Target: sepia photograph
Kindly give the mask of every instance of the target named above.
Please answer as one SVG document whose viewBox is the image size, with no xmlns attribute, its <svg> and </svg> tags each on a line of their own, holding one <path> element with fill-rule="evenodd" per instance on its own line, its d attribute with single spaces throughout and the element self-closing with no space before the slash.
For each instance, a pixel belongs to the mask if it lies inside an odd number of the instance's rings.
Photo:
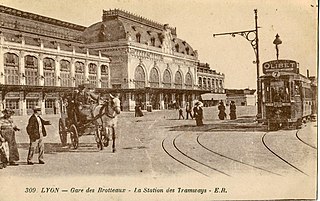
<svg viewBox="0 0 320 201">
<path fill-rule="evenodd" d="M 318 196 L 318 63 L 319 9 L 317 0 L 160 0 L 0 0 L 0 201 L 75 200 L 111 200 L 115 201 L 148 200 L 200 201 L 231 200 L 317 200 Z"/>
</svg>

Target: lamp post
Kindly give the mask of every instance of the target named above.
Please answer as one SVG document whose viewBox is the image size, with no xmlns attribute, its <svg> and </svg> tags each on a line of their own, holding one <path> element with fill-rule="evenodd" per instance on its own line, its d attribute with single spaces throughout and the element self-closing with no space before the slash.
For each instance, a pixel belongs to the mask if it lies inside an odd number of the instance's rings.
<svg viewBox="0 0 320 201">
<path fill-rule="evenodd" d="M 278 45 L 282 44 L 282 42 L 279 37 L 281 37 L 277 34 L 275 37 L 277 38 L 273 41 L 273 45 L 274 43 L 276 48 L 276 54 L 277 60 L 278 62 L 279 52 Z"/>
<path fill-rule="evenodd" d="M 257 13 L 257 9 L 254 9 L 255 17 L 255 29 L 251 30 L 241 31 L 233 32 L 229 32 L 223 33 L 213 34 L 213 37 L 224 35 L 231 35 L 232 37 L 236 37 L 234 36 L 239 35 L 243 37 L 248 41 L 249 41 L 255 53 L 256 57 L 256 61 L 253 62 L 256 64 L 257 78 L 257 118 L 258 120 L 262 118 L 261 109 L 261 89 L 259 77 L 260 77 L 260 72 L 259 74 L 260 69 L 259 50 L 258 41 L 259 43 L 258 34 L 258 28 L 257 21 L 258 18 Z M 253 34 L 253 38 L 252 36 Z"/>
</svg>

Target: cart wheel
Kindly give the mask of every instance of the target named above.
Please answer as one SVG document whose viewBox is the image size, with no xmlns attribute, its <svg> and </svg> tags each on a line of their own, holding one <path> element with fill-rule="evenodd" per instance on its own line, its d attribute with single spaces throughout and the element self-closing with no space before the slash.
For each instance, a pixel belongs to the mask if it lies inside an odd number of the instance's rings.
<svg viewBox="0 0 320 201">
<path fill-rule="evenodd" d="M 77 129 L 75 125 L 73 123 L 70 128 L 70 135 L 72 144 L 75 150 L 76 148 L 77 150 L 79 143 L 79 138 Z"/>
<path fill-rule="evenodd" d="M 96 129 L 96 136 L 97 148 L 101 150 L 103 150 L 104 146 L 103 148 L 102 137 L 100 129 Z"/>
<path fill-rule="evenodd" d="M 64 123 L 63 122 L 61 118 L 59 120 L 59 134 L 62 145 L 62 146 L 66 146 L 67 144 L 67 134 Z"/>
</svg>

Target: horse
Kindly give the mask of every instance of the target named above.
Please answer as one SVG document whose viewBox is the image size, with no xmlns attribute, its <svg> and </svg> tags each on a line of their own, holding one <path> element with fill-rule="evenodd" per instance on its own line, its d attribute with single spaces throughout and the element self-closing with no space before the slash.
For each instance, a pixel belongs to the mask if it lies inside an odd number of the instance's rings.
<svg viewBox="0 0 320 201">
<path fill-rule="evenodd" d="M 92 116 L 95 120 L 95 122 L 99 128 L 101 133 L 101 148 L 102 150 L 104 145 L 106 148 L 109 144 L 110 138 L 110 134 L 113 142 L 112 147 L 112 153 L 116 152 L 116 146 L 115 148 L 117 135 L 116 136 L 117 119 L 117 115 L 120 114 L 121 109 L 120 108 L 120 99 L 116 96 L 112 96 L 110 93 L 108 98 L 107 96 L 107 99 L 102 101 L 94 107 L 92 112 Z"/>
</svg>

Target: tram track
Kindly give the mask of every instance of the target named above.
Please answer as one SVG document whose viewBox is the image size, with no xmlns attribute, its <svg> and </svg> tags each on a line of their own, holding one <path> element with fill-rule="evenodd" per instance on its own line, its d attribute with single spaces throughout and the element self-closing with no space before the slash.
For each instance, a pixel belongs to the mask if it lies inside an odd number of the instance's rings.
<svg viewBox="0 0 320 201">
<path fill-rule="evenodd" d="M 167 138 L 163 139 L 162 144 L 162 149 L 172 158 L 181 164 L 207 177 L 211 177 L 209 176 L 211 175 L 202 169 L 205 168 L 208 170 L 211 170 L 215 172 L 217 172 L 226 176 L 232 177 L 228 174 L 211 166 L 200 161 L 193 157 L 192 157 L 181 150 L 181 148 L 179 148 L 177 144 L 177 139 L 183 134 L 179 134 L 172 139 L 170 140 Z M 174 154 L 169 152 L 167 146 L 166 148 L 165 143 L 166 141 L 170 141 L 171 148 L 179 153 L 181 157 L 174 156 Z M 198 167 L 193 167 L 196 165 L 191 165 L 191 163 L 198 165 L 196 166 Z M 188 161 L 190 162 L 186 162 L 186 158 Z M 198 170 L 201 169 L 203 170 Z M 200 164 L 200 168 L 199 166 Z"/>
<path fill-rule="evenodd" d="M 268 146 L 265 139 L 268 133 L 269 133 L 271 132 L 266 132 L 263 136 L 261 140 L 262 140 L 262 142 L 266 149 L 270 151 L 271 153 L 284 162 L 288 165 L 290 166 L 297 171 L 307 176 L 309 175 L 307 174 L 303 171 L 291 163 L 283 157 L 282 157 L 274 151 L 272 150 L 270 146 Z"/>
<path fill-rule="evenodd" d="M 316 149 L 318 148 L 306 142 L 300 138 L 298 134 L 300 130 L 297 130 L 296 135 L 295 133 L 296 138 L 304 144 L 314 149 Z"/>
<path fill-rule="evenodd" d="M 223 158 L 225 158 L 234 162 L 240 163 L 240 164 L 254 168 L 262 171 L 267 172 L 274 175 L 281 176 L 282 176 L 282 175 L 271 171 L 260 167 L 249 164 L 236 159 L 230 157 L 217 152 L 210 149 L 201 143 L 199 139 L 200 139 L 201 134 L 197 136 L 197 142 L 201 147 L 210 152 Z"/>
</svg>

